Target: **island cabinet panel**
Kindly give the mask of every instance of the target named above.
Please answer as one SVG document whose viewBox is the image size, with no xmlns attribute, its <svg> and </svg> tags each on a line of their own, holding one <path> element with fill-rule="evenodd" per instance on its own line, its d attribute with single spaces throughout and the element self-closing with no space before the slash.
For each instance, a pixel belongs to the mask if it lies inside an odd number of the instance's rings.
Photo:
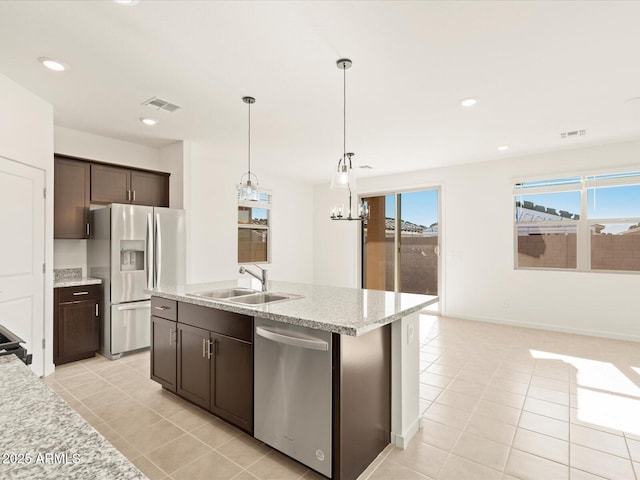
<svg viewBox="0 0 640 480">
<path fill-rule="evenodd" d="M 180 324 L 178 328 L 177 391 L 179 395 L 201 407 L 208 409 L 210 397 L 209 381 L 210 377 L 210 360 L 208 356 L 209 349 L 208 344 L 210 337 L 210 332 L 201 328 Z"/>
<path fill-rule="evenodd" d="M 55 156 L 54 161 L 54 239 L 86 239 L 90 234 L 88 217 L 90 202 L 90 168 L 89 163 L 62 158 Z"/>
<path fill-rule="evenodd" d="M 177 322 L 157 317 L 158 316 L 151 316 L 151 378 L 160 384 L 169 391 L 176 392 L 177 384 Z"/>
<path fill-rule="evenodd" d="M 101 310 L 102 286 L 97 284 L 92 286 L 64 287 L 54 289 L 54 364 L 59 365 L 94 356 L 99 347 L 99 330 Z"/>
<path fill-rule="evenodd" d="M 217 415 L 250 432 L 253 428 L 253 345 L 249 342 L 222 335 L 212 334 L 213 348 L 212 366 L 210 384 L 210 410 Z"/>
<path fill-rule="evenodd" d="M 177 302 L 158 297 L 152 297 L 152 364 L 151 378 L 178 395 L 207 410 L 234 425 L 252 434 L 253 428 L 253 317 L 233 313 L 183 302 Z M 177 333 L 172 337 L 173 327 Z M 175 389 L 172 383 L 175 374 Z M 176 342 L 172 347 L 171 338 Z"/>
<path fill-rule="evenodd" d="M 391 325 L 387 325 L 359 337 L 333 334 L 333 436 L 333 480 L 355 480 L 390 442 L 391 424 Z"/>
</svg>

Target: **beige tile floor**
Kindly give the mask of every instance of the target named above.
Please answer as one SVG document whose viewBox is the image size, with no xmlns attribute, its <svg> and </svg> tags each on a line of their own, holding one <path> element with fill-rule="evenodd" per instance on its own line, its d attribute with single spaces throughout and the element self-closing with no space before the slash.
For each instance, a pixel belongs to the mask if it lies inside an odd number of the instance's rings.
<svg viewBox="0 0 640 480">
<path fill-rule="evenodd" d="M 425 315 L 421 319 L 421 363 L 420 390 L 423 426 L 405 451 L 389 446 L 362 476 L 361 480 L 476 479 L 596 480 L 601 478 L 640 480 L 640 344 L 613 340 L 459 320 Z M 151 479 L 218 479 L 255 480 L 322 479 L 319 475 L 258 442 L 251 437 L 165 391 L 148 378 L 149 352 L 128 356 L 114 362 L 98 357 L 59 368 L 44 380 Z"/>
</svg>

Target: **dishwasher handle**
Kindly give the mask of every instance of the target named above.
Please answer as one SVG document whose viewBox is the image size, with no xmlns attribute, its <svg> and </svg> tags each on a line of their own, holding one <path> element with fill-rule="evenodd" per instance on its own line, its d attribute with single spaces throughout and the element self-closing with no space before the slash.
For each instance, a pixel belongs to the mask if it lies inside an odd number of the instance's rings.
<svg viewBox="0 0 640 480">
<path fill-rule="evenodd" d="M 325 351 L 329 351 L 329 345 L 326 341 L 282 334 L 264 327 L 256 327 L 256 334 L 264 338 L 283 344 L 302 348 Z"/>
</svg>

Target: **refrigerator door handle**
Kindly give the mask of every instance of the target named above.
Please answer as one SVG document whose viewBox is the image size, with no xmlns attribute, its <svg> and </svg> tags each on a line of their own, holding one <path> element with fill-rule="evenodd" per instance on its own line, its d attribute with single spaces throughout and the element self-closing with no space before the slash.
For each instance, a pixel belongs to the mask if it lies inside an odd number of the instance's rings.
<svg viewBox="0 0 640 480">
<path fill-rule="evenodd" d="M 150 212 L 147 216 L 147 233 L 146 244 L 147 256 L 146 260 L 147 276 L 147 288 L 151 289 L 155 286 L 153 281 L 154 261 L 154 243 L 152 239 L 153 231 L 153 224 L 152 215 Z"/>
<path fill-rule="evenodd" d="M 162 240 L 161 235 L 160 214 L 156 212 L 155 233 L 155 237 L 157 245 L 155 259 L 155 263 L 156 277 L 155 286 L 159 287 L 161 282 L 162 266 Z"/>
<path fill-rule="evenodd" d="M 145 301 L 147 302 L 137 302 L 133 304 L 130 304 L 117 306 L 117 310 L 120 311 L 135 310 L 146 309 L 150 309 L 151 305 L 150 301 Z"/>
</svg>

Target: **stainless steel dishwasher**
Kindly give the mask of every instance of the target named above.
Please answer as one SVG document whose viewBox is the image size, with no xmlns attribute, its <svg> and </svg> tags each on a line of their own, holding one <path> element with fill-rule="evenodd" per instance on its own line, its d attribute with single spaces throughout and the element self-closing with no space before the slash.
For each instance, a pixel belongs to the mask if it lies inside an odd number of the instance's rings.
<svg viewBox="0 0 640 480">
<path fill-rule="evenodd" d="M 332 356 L 331 333 L 257 318 L 255 322 L 254 353 L 254 434 L 256 438 L 326 476 L 331 478 L 332 418 Z"/>
</svg>

